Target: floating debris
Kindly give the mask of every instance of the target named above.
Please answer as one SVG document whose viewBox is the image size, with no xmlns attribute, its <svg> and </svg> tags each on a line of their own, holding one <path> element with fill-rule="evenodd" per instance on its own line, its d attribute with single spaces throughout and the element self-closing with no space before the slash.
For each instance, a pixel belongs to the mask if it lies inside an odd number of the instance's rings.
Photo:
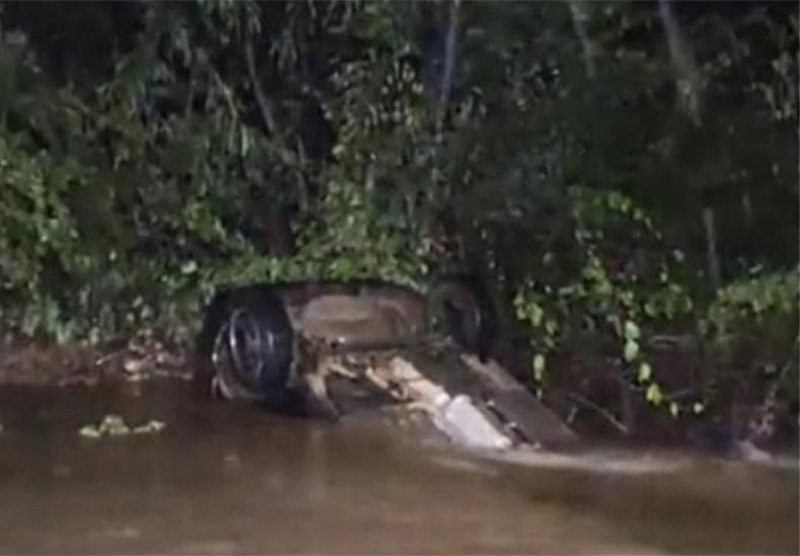
<svg viewBox="0 0 800 556">
<path fill-rule="evenodd" d="M 147 434 L 156 434 L 165 428 L 165 424 L 161 421 L 151 420 L 145 424 L 133 427 L 125 423 L 124 419 L 117 415 L 107 415 L 99 425 L 90 424 L 81 428 L 79 432 L 80 436 L 91 439 L 99 439 L 105 437 L 119 437 L 123 436 Z"/>
<path fill-rule="evenodd" d="M 133 428 L 132 433 L 135 434 L 154 434 L 159 432 L 165 428 L 165 424 L 163 422 L 152 420 L 147 423 Z"/>
</svg>

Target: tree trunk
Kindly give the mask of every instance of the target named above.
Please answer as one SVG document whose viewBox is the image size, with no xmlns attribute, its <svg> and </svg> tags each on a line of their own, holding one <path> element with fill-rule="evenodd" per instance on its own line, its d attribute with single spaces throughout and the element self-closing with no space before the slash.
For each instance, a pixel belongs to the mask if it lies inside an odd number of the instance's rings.
<svg viewBox="0 0 800 556">
<path fill-rule="evenodd" d="M 719 255 L 717 245 L 715 218 L 715 212 L 713 208 L 708 206 L 703 209 L 703 222 L 705 230 L 707 255 L 707 263 L 709 282 L 711 288 L 713 292 L 717 292 L 721 286 Z"/>
<path fill-rule="evenodd" d="M 748 231 L 753 228 L 753 215 L 752 204 L 749 192 L 745 188 L 742 192 L 742 196 L 741 200 L 745 226 Z"/>
<path fill-rule="evenodd" d="M 679 26 L 671 11 L 669 4 L 671 0 L 659 0 L 659 13 L 665 32 L 670 55 L 676 74 L 677 97 L 684 110 L 696 125 L 700 125 L 701 121 L 700 96 L 700 80 L 697 70 L 690 54 L 690 50 L 681 36 Z"/>
<path fill-rule="evenodd" d="M 450 11 L 448 30 L 445 45 L 444 60 L 440 86 L 440 96 L 437 111 L 436 128 L 437 134 L 441 133 L 449 101 L 450 93 L 452 88 L 453 74 L 455 65 L 457 41 L 458 17 L 458 11 L 461 0 L 453 0 Z"/>
<path fill-rule="evenodd" d="M 590 7 L 584 0 L 569 0 L 568 3 L 576 33 L 581 41 L 585 68 L 588 77 L 593 78 L 596 73 L 595 58 L 596 52 L 596 48 L 588 33 L 588 25 L 590 17 L 589 11 Z"/>
<path fill-rule="evenodd" d="M 274 200 L 269 206 L 268 210 L 265 234 L 266 245 L 267 251 L 270 256 L 282 258 L 292 256 L 295 251 L 295 244 L 288 214 L 285 205 Z"/>
</svg>

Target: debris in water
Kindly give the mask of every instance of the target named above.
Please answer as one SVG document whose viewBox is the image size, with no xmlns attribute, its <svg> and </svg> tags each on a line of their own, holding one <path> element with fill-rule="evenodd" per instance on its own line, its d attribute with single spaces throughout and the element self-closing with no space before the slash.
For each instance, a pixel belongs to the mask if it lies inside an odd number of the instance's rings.
<svg viewBox="0 0 800 556">
<path fill-rule="evenodd" d="M 102 434 L 97 426 L 91 425 L 86 425 L 80 429 L 79 433 L 82 437 L 87 438 L 95 439 L 100 438 Z"/>
<path fill-rule="evenodd" d="M 99 425 L 90 424 L 81 428 L 79 432 L 80 436 L 91 439 L 99 439 L 105 436 L 117 437 L 122 436 L 148 434 L 154 434 L 159 432 L 165 428 L 165 424 L 160 421 L 152 420 L 142 425 L 132 427 L 125 423 L 122 417 L 115 415 L 107 415 Z"/>
<path fill-rule="evenodd" d="M 147 423 L 133 428 L 133 434 L 152 434 L 157 433 L 164 429 L 165 425 L 162 421 L 151 420 Z"/>
</svg>

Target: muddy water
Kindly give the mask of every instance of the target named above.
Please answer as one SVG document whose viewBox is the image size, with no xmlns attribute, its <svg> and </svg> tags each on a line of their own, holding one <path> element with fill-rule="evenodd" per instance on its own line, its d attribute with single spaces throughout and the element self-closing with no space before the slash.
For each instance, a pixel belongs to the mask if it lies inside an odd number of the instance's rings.
<svg viewBox="0 0 800 556">
<path fill-rule="evenodd" d="M 359 422 L 336 426 L 282 419 L 226 404 L 197 403 L 182 384 L 148 385 L 139 397 L 105 391 L 0 389 L 0 415 L 5 431 L 0 439 L 0 553 L 116 554 L 147 553 L 192 554 L 275 553 L 399 554 L 534 553 L 798 553 L 798 473 L 706 461 L 678 473 L 615 475 L 574 469 L 536 468 L 477 461 L 407 441 L 386 429 Z M 157 436 L 91 441 L 78 437 L 78 428 L 113 412 L 134 423 L 153 418 L 165 421 L 168 427 Z"/>
</svg>

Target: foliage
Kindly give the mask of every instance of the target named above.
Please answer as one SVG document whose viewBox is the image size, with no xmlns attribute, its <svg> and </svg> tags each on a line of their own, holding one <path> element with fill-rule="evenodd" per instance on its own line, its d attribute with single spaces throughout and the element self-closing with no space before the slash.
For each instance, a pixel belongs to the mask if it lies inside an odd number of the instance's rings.
<svg viewBox="0 0 800 556">
<path fill-rule="evenodd" d="M 723 352 L 734 362 L 746 366 L 748 380 L 774 381 L 779 388 L 788 388 L 792 397 L 797 400 L 798 363 L 796 353 L 800 337 L 797 324 L 800 317 L 800 273 L 797 268 L 790 271 L 766 272 L 757 268 L 751 271 L 751 275 L 731 283 L 720 291 L 701 321 L 701 330 L 714 348 Z"/>
<path fill-rule="evenodd" d="M 427 276 L 458 270 L 472 271 L 488 284 L 507 321 L 521 320 L 532 334 L 534 374 L 544 388 L 552 351 L 591 338 L 618 361 L 620 375 L 654 404 L 664 401 L 663 370 L 653 367 L 647 347 L 655 335 L 703 329 L 706 342 L 721 344 L 794 330 L 796 274 L 767 273 L 739 282 L 743 268 L 785 269 L 797 266 L 798 188 L 797 170 L 798 70 L 796 13 L 776 5 L 729 8 L 674 4 L 681 32 L 652 4 L 619 2 L 409 3 L 347 2 L 197 2 L 180 3 L 126 2 L 113 9 L 97 3 L 76 6 L 68 19 L 57 6 L 4 3 L 0 23 L 0 329 L 91 342 L 145 327 L 182 341 L 190 338 L 199 321 L 196 314 L 216 285 L 264 280 L 379 276 L 421 287 Z M 708 238 L 701 213 L 711 207 L 717 215 L 716 241 L 726 286 L 720 293 L 707 290 Z M 289 221 L 294 243 L 282 250 L 274 248 L 281 221 Z M 788 349 L 782 339 L 768 357 L 773 360 Z M 51 40 L 57 27 L 65 27 L 62 43 Z M 80 17 L 96 23 L 88 34 Z"/>
<path fill-rule="evenodd" d="M 763 332 L 765 327 L 774 324 L 773 319 L 784 319 L 783 325 L 788 325 L 797 316 L 799 299 L 800 275 L 797 268 L 791 271 L 767 273 L 755 268 L 750 277 L 733 282 L 718 292 L 717 298 L 709 308 L 705 323 L 706 332 L 722 339 L 726 339 L 732 334 L 748 331 Z M 791 334 L 791 326 L 786 326 L 786 330 Z"/>
<path fill-rule="evenodd" d="M 0 208 L 0 291 L 4 299 L 28 299 L 27 305 L 11 305 L 11 314 L 4 315 L 5 319 L 18 322 L 23 332 L 29 334 L 43 328 L 47 334 L 60 333 L 55 324 L 62 319 L 60 302 L 65 302 L 63 286 L 64 274 L 84 275 L 93 263 L 78 247 L 80 237 L 74 220 L 66 204 L 66 197 L 82 186 L 85 177 L 73 168 L 55 164 L 47 153 L 41 152 L 29 156 L 3 138 L 0 139 Z"/>
<path fill-rule="evenodd" d="M 672 279 L 682 269 L 683 255 L 678 249 L 671 251 L 659 243 L 662 238 L 649 216 L 628 197 L 616 192 L 605 192 L 575 187 L 571 192 L 575 205 L 574 248 L 578 255 L 578 264 L 571 276 L 560 274 L 555 279 L 531 281 L 518 291 L 515 302 L 518 317 L 529 324 L 533 331 L 534 358 L 532 365 L 536 381 L 545 382 L 546 354 L 562 343 L 579 335 L 612 338 L 621 374 L 645 387 L 646 400 L 658 406 L 664 398 L 642 346 L 650 334 L 691 317 L 693 313 L 692 300 L 683 287 Z M 543 262 L 545 267 L 566 268 L 553 253 L 547 253 Z"/>
<path fill-rule="evenodd" d="M 61 340 L 84 336 L 96 340 L 134 327 L 151 326 L 186 340 L 198 322 L 196 312 L 214 284 L 260 280 L 285 280 L 317 277 L 344 278 L 371 274 L 408 282 L 419 275 L 419 258 L 399 257 L 412 244 L 406 229 L 388 230 L 378 218 L 378 200 L 364 191 L 363 160 L 358 153 L 317 179 L 327 181 L 323 197 L 306 210 L 323 214 L 323 220 L 310 222 L 295 256 L 285 261 L 260 254 L 250 231 L 261 229 L 263 216 L 251 206 L 266 208 L 256 187 L 266 166 L 272 167 L 269 175 L 303 181 L 296 153 L 284 149 L 244 120 L 244 100 L 214 65 L 201 38 L 203 25 L 190 25 L 191 17 L 204 17 L 207 26 L 220 17 L 234 27 L 256 7 L 200 5 L 195 13 L 184 13 L 180 7 L 152 7 L 145 19 L 148 25 L 132 51 L 117 61 L 112 79 L 91 91 L 57 91 L 40 104 L 27 101 L 43 94 L 38 89 L 17 91 L 5 114 L 8 121 L 19 122 L 10 136 L 19 146 L 13 151 L 3 142 L 4 165 L 13 167 L 4 177 L 4 188 L 11 188 L 17 196 L 4 195 L 4 270 L 9 311 L 3 325 L 20 328 L 25 333 L 41 332 Z M 368 143 L 375 133 L 352 124 L 358 114 L 355 107 L 335 106 L 352 142 Z M 63 292 L 64 279 L 78 290 L 69 298 L 54 297 L 53 290 Z M 215 34 L 216 50 L 234 38 Z M 37 141 L 44 141 L 47 152 L 32 155 Z M 166 28 L 160 10 L 168 11 L 172 24 Z M 44 273 L 61 273 L 46 284 Z M 53 259 L 61 261 L 61 268 L 53 267 Z"/>
</svg>

